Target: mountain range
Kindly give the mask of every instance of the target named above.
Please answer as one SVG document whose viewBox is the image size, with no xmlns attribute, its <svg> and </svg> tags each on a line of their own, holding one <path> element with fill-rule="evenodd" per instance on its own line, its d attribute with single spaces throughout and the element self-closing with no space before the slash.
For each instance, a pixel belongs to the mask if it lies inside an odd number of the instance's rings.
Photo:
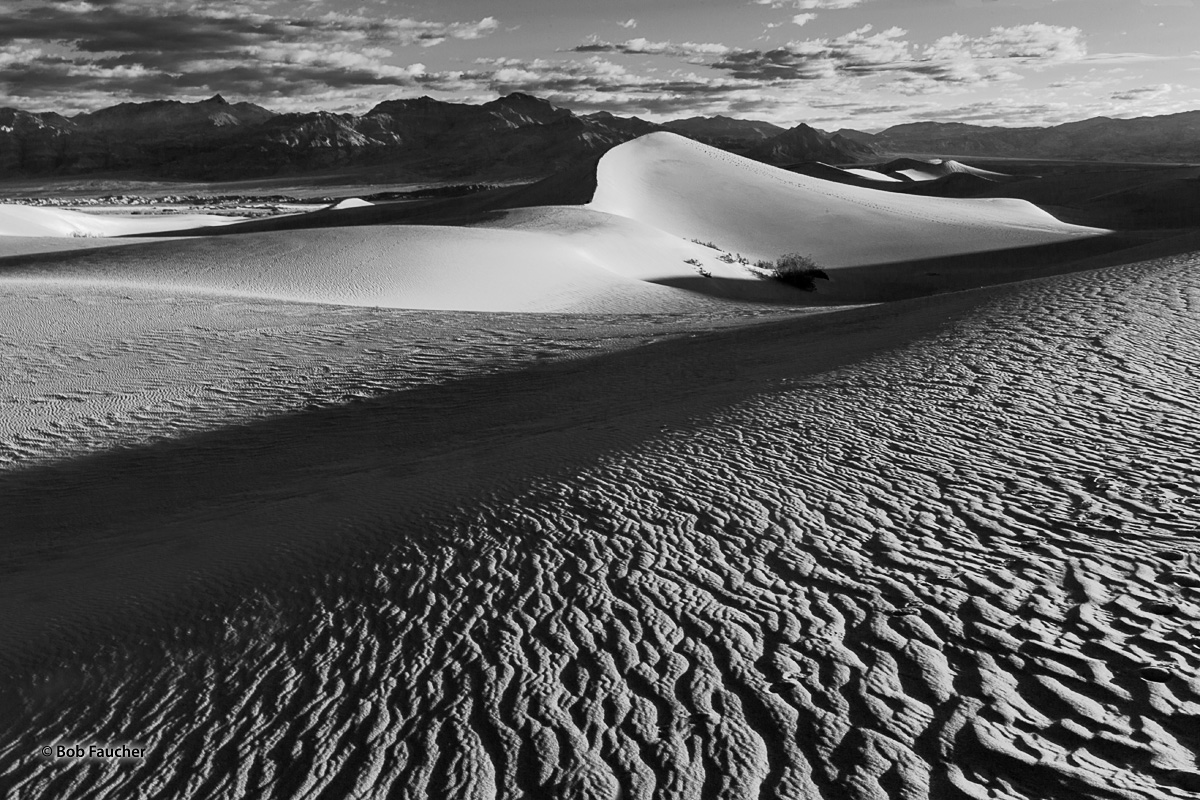
<svg viewBox="0 0 1200 800">
<path fill-rule="evenodd" d="M 839 131 L 838 135 L 884 153 L 901 155 L 972 156 L 1131 162 L 1200 163 L 1200 110 L 1166 115 L 1125 119 L 1100 117 L 1048 127 L 1023 127 L 1017 128 L 934 122 L 909 123 L 892 127 L 877 134 L 848 130 Z"/>
<path fill-rule="evenodd" d="M 215 181 L 344 172 L 379 180 L 525 179 L 553 174 L 647 133 L 666 130 L 768 163 L 780 165 L 817 161 L 844 164 L 876 161 L 897 154 L 1005 156 L 1110 160 L 1200 161 L 1200 112 L 1131 120 L 1097 119 L 1049 128 L 992 128 L 954 123 L 920 123 L 896 126 L 876 134 L 845 130 L 829 133 L 803 124 L 787 129 L 765 122 L 724 117 L 695 117 L 658 124 L 603 112 L 581 115 L 526 94 L 516 93 L 480 105 L 445 102 L 427 97 L 384 101 L 362 115 L 326 112 L 276 113 L 252 103 L 230 103 L 219 95 L 195 104 L 169 100 L 121 104 L 69 117 L 51 112 L 34 113 L 10 108 L 0 108 L 0 179 L 94 174 Z"/>
</svg>

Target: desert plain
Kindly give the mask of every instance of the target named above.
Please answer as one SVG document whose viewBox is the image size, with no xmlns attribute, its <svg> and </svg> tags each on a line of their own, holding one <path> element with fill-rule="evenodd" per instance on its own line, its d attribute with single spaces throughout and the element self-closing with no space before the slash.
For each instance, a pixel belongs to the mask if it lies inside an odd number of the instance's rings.
<svg viewBox="0 0 1200 800">
<path fill-rule="evenodd" d="M 583 175 L 423 205 L 344 200 L 326 209 L 250 219 L 214 214 L 107 214 L 0 204 L 0 783 L 12 797 L 525 798 L 1186 798 L 1200 795 L 1200 243 L 1187 201 L 1194 172 L 1081 172 L 1009 184 L 1003 164 L 913 163 L 896 170 L 771 167 L 664 132 L 614 147 Z M 808 256 L 827 273 L 810 292 L 766 278 L 756 265 L 793 251 Z M 62 742 L 144 747 L 141 760 L 61 759 L 37 754 Z M 995 196 L 952 196 L 961 180 L 995 181 Z"/>
</svg>

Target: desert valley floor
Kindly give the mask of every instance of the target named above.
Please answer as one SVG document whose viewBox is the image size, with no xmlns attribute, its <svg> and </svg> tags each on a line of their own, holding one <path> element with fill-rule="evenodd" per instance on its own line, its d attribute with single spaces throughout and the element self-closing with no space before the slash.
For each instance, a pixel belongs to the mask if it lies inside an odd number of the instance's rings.
<svg viewBox="0 0 1200 800">
<path fill-rule="evenodd" d="M 658 133 L 616 148 L 600 161 L 592 203 L 493 211 L 465 226 L 386 225 L 368 205 L 254 224 L 253 232 L 140 240 L 69 238 L 81 221 L 66 212 L 1 209 L 0 239 L 0 650 L 0 785 L 19 798 L 1028 798 L 1190 798 L 1200 794 L 1200 245 L 1187 235 L 1105 253 L 1106 230 L 1063 223 L 1026 201 L 910 197 L 790 174 Z M 802 248 L 829 267 L 830 281 L 811 295 L 750 276 L 733 257 L 766 258 Z M 43 758 L 40 749 L 60 742 L 145 746 L 140 763 Z M 1035 256 L 989 262 L 995 279 L 982 282 L 970 254 L 1009 250 Z"/>
</svg>

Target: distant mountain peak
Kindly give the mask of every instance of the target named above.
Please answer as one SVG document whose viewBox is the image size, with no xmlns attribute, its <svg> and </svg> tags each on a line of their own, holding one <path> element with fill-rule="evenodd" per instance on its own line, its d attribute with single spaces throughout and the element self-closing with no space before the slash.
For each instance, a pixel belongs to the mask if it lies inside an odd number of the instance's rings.
<svg viewBox="0 0 1200 800">
<path fill-rule="evenodd" d="M 499 102 L 509 104 L 514 104 L 518 103 L 525 104 L 532 104 L 540 106 L 553 106 L 550 102 L 546 100 L 524 92 L 514 92 L 500 98 L 494 102 Z"/>
<path fill-rule="evenodd" d="M 829 134 L 806 124 L 801 123 L 757 144 L 746 153 L 749 157 L 770 163 L 818 162 L 835 163 L 848 163 L 861 161 L 877 154 L 871 146 L 841 136 Z"/>
<path fill-rule="evenodd" d="M 211 104 L 222 105 L 229 105 L 228 101 L 219 93 L 213 96 L 202 102 Z"/>
<path fill-rule="evenodd" d="M 669 121 L 662 125 L 666 128 L 690 137 L 717 142 L 724 140 L 752 143 L 760 142 L 782 133 L 784 129 L 771 123 L 760 121 L 739 119 L 721 115 L 709 117 L 694 117 Z"/>
<path fill-rule="evenodd" d="M 558 108 L 548 101 L 526 93 L 514 92 L 490 102 L 483 104 L 485 108 L 505 108 L 528 113 L 531 112 L 539 114 L 570 114 L 571 112 Z"/>
</svg>

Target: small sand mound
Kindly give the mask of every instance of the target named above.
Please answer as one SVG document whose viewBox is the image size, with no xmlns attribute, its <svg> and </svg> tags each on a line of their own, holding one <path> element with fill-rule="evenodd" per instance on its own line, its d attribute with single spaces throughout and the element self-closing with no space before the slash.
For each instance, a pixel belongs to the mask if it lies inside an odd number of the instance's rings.
<svg viewBox="0 0 1200 800">
<path fill-rule="evenodd" d="M 348 198 L 341 200 L 326 207 L 326 210 L 341 210 L 353 208 L 371 207 L 375 204 L 357 197 L 353 198 Z"/>
</svg>

